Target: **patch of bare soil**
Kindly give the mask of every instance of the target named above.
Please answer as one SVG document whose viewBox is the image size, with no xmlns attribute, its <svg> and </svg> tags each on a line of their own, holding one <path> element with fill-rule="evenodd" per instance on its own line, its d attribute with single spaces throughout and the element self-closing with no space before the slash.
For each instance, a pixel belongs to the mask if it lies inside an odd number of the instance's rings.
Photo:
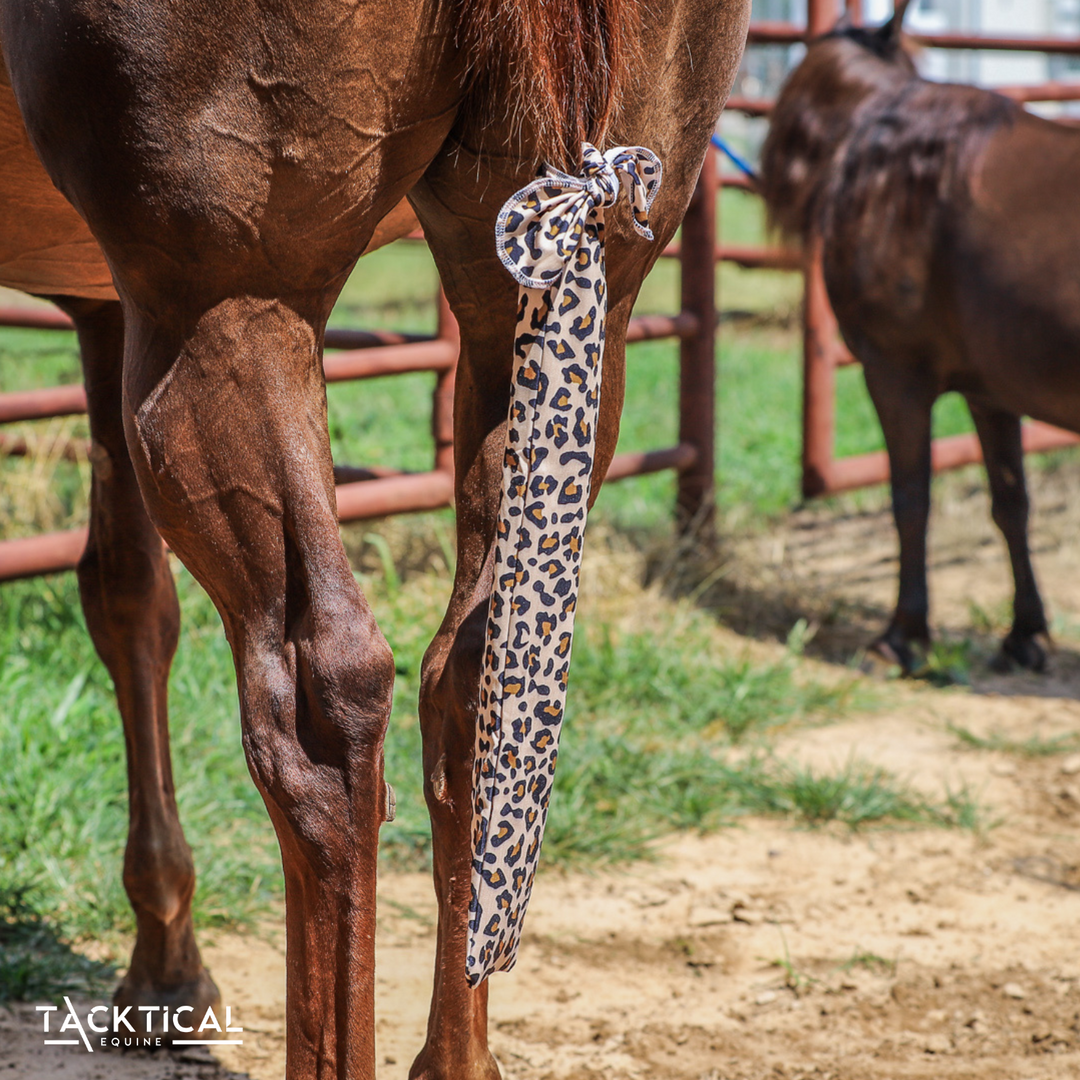
<svg viewBox="0 0 1080 1080">
<path fill-rule="evenodd" d="M 731 540 L 725 550 L 726 560 L 705 589 L 693 582 L 700 569 L 692 566 L 685 588 L 734 630 L 751 637 L 783 640 L 797 618 L 805 618 L 818 632 L 810 652 L 830 661 L 846 663 L 885 628 L 896 600 L 898 546 L 887 495 L 881 488 L 822 503 L 810 503 L 765 532 Z M 932 628 L 948 637 L 972 639 L 990 656 L 1011 620 L 1012 578 L 1004 542 L 992 521 L 983 470 L 976 466 L 942 478 L 935 485 L 930 524 L 928 562 Z M 1012 676 L 998 681 L 984 666 L 973 672 L 978 689 L 1056 696 L 1074 696 L 1080 681 L 1080 506 L 1080 461 L 1069 455 L 1032 472 L 1030 541 L 1035 569 L 1054 634 L 1065 640 L 1047 679 Z M 678 567 L 660 566 L 680 586 Z"/>
<path fill-rule="evenodd" d="M 881 682 L 876 690 L 886 707 L 830 726 L 787 732 L 776 754 L 820 767 L 858 760 L 879 764 L 936 798 L 963 790 L 983 807 L 983 830 L 810 830 L 754 819 L 714 836 L 682 836 L 658 848 L 656 861 L 621 873 L 539 877 L 518 967 L 491 980 L 492 1045 L 508 1080 L 582 1080 L 651 1077 L 685 1080 L 1064 1080 L 1080 1075 L 1080 756 L 1037 756 L 973 749 L 954 729 L 1019 741 L 1080 733 L 1080 667 L 1066 634 L 1049 676 L 993 675 L 976 661 L 970 687 L 941 689 L 912 682 Z M 743 629 L 768 640 L 770 618 L 782 634 L 799 613 L 817 622 L 819 656 L 847 661 L 890 606 L 894 587 L 894 541 L 886 509 L 846 513 L 805 510 L 784 529 L 742 546 L 740 576 L 727 575 L 709 603 L 756 602 L 757 621 Z M 33 1080 L 223 1080 L 237 1072 L 258 1080 L 279 1080 L 284 1070 L 284 961 L 279 928 L 258 937 L 220 935 L 203 950 L 225 998 L 245 1029 L 243 1046 L 216 1049 L 213 1062 L 190 1055 L 88 1055 L 77 1048 L 41 1047 L 40 1021 L 30 1005 L 0 1013 L 0 1074 Z M 401 1080 L 423 1041 L 435 939 L 433 894 L 426 875 L 389 874 L 380 883 L 377 1023 L 379 1080 Z M 992 612 L 1009 594 L 1007 567 L 982 498 L 958 481 L 948 503 L 937 507 L 932 550 L 935 622 L 952 633 L 991 636 L 970 605 Z M 1034 537 L 1041 578 L 1061 626 L 1080 625 L 1080 544 L 1075 539 L 1075 476 L 1062 472 L 1039 479 Z"/>
</svg>

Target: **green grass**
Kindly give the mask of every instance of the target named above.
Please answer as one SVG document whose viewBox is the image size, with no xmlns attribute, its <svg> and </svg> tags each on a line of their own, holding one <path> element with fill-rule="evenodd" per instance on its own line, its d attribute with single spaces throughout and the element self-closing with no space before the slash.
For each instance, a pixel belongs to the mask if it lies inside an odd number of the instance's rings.
<svg viewBox="0 0 1080 1080">
<path fill-rule="evenodd" d="M 0 1006 L 9 1001 L 56 1000 L 64 994 L 103 995 L 112 989 L 116 970 L 112 964 L 91 959 L 76 951 L 38 911 L 27 890 L 0 890 Z"/>
<path fill-rule="evenodd" d="M 617 716 L 628 730 L 678 735 L 691 732 L 733 743 L 775 727 L 844 712 L 854 704 L 866 705 L 870 699 L 864 687 L 852 678 L 830 686 L 797 677 L 797 652 L 791 647 L 784 660 L 770 664 L 753 663 L 747 656 L 718 658 L 709 644 L 709 633 L 701 617 L 688 618 L 664 629 L 662 643 L 654 632 L 621 634 L 606 626 L 586 627 L 575 638 L 573 669 L 574 690 L 569 716 Z"/>
<path fill-rule="evenodd" d="M 1030 758 L 1057 756 L 1075 752 L 1080 749 L 1080 733 L 1069 733 L 1047 738 L 1032 735 L 1026 739 L 1017 740 L 995 731 L 986 736 L 981 736 L 962 726 L 949 724 L 948 729 L 961 745 L 970 749 L 1000 752 Z"/>
</svg>

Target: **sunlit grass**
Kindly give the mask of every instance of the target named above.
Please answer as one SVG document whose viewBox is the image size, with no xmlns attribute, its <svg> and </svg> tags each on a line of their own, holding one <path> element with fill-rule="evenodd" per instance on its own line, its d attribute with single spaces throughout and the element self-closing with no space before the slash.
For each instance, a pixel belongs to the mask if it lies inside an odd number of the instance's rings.
<svg viewBox="0 0 1080 1080">
<path fill-rule="evenodd" d="M 1048 757 L 1073 753 L 1080 749 L 1080 733 L 1067 733 L 1047 738 L 1036 735 L 1023 739 L 1014 739 L 998 731 L 993 731 L 985 736 L 981 736 L 962 726 L 949 724 L 948 729 L 962 746 L 971 749 L 999 752 L 1030 758 Z"/>
<path fill-rule="evenodd" d="M 114 965 L 85 957 L 59 934 L 54 926 L 44 919 L 34 904 L 32 890 L 0 889 L 0 1006 L 9 1001 L 54 1000 L 65 994 L 104 994 L 111 990 L 115 974 Z"/>
</svg>

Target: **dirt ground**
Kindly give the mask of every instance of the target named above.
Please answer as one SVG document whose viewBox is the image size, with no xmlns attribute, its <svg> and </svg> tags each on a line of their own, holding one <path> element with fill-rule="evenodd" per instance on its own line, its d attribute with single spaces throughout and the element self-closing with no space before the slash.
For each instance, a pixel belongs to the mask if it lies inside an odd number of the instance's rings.
<svg viewBox="0 0 1080 1080">
<path fill-rule="evenodd" d="M 1060 641 L 1047 676 L 991 674 L 985 664 L 1010 590 L 1005 560 L 978 487 L 961 477 L 951 481 L 936 512 L 932 538 L 934 621 L 955 638 L 972 637 L 971 686 L 942 688 L 915 681 L 882 681 L 876 690 L 885 707 L 833 725 L 791 731 L 776 746 L 779 756 L 821 765 L 858 760 L 878 763 L 936 797 L 967 787 L 995 825 L 985 831 L 804 829 L 755 819 L 713 836 L 683 836 L 661 846 L 656 863 L 596 876 L 545 874 L 538 880 L 518 968 L 492 980 L 492 1046 L 508 1080 L 660 1077 L 675 1080 L 922 1080 L 1064 1080 L 1080 1074 L 1080 755 L 1029 756 L 970 748 L 949 727 L 1020 740 L 1080 733 L 1080 498 L 1080 467 L 1073 465 L 1038 479 L 1033 534 L 1038 568 Z M 817 627 L 810 664 L 846 663 L 877 627 L 893 596 L 895 543 L 885 508 L 853 509 L 803 510 L 773 534 L 734 545 L 712 601 L 724 608 L 732 648 L 744 647 L 750 632 L 767 651 L 799 615 Z M 284 973 L 280 931 L 271 925 L 262 937 L 218 936 L 203 950 L 224 997 L 245 1029 L 244 1045 L 214 1052 L 109 1055 L 41 1045 L 40 1021 L 31 1004 L 0 1013 L 0 1075 L 29 1080 L 221 1080 L 235 1073 L 257 1080 L 278 1080 L 283 1074 Z M 378 1077 L 402 1079 L 423 1039 L 434 944 L 434 901 L 427 876 L 395 873 L 381 879 L 378 945 Z"/>
</svg>

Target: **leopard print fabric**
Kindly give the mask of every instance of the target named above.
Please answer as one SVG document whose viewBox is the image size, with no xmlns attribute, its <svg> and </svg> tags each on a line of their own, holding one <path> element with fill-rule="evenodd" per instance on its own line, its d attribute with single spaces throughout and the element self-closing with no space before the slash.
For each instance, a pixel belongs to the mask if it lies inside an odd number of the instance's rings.
<svg viewBox="0 0 1080 1080">
<path fill-rule="evenodd" d="M 585 143 L 583 170 L 578 178 L 552 169 L 509 199 L 499 215 L 496 230 L 498 256 L 520 285 L 514 372 L 503 465 L 503 482 L 495 556 L 495 582 L 488 615 L 474 762 L 473 849 L 467 978 L 476 987 L 492 972 L 513 967 L 538 859 L 556 762 L 565 699 L 600 396 L 606 306 L 604 212 L 625 190 L 637 232 L 652 241 L 647 214 L 660 186 L 661 161 L 648 149 L 620 147 L 603 154 Z"/>
</svg>

